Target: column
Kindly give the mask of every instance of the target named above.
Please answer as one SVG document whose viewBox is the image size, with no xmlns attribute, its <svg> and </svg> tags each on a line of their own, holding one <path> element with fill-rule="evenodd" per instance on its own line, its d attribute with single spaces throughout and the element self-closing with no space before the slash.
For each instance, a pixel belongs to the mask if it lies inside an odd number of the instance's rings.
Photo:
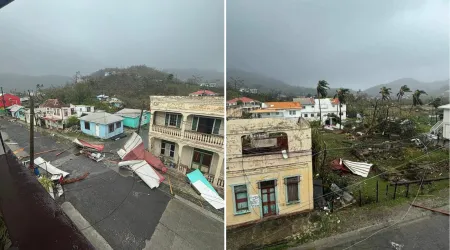
<svg viewBox="0 0 450 250">
<path fill-rule="evenodd" d="M 218 154 L 219 156 L 218 163 L 215 173 L 213 183 L 214 186 L 218 186 L 218 179 L 220 178 L 220 174 L 222 170 L 223 166 L 223 163 L 224 159 L 223 154 Z"/>
<path fill-rule="evenodd" d="M 189 113 L 182 113 L 182 117 L 181 130 L 181 137 L 184 138 L 184 134 L 187 124 L 187 119 L 189 115 Z"/>
</svg>

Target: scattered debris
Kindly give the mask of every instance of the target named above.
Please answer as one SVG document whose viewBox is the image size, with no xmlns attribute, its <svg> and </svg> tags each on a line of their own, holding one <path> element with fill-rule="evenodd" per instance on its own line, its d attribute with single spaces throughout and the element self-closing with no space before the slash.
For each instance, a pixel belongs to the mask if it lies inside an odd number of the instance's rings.
<svg viewBox="0 0 450 250">
<path fill-rule="evenodd" d="M 346 203 L 342 205 L 352 203 L 355 201 L 354 197 L 349 193 L 345 191 L 340 188 L 334 183 L 332 183 L 330 187 L 331 191 L 336 195 L 338 196 L 337 199 L 342 198 L 341 201 L 342 202 Z"/>
<path fill-rule="evenodd" d="M 45 170 L 49 173 L 53 175 L 62 175 L 65 179 L 65 177 L 70 174 L 57 168 L 50 164 L 50 162 L 45 161 L 43 158 L 39 157 L 34 160 L 34 164 L 41 168 L 41 169 Z"/>
<path fill-rule="evenodd" d="M 391 246 L 396 250 L 402 250 L 402 249 L 404 245 L 399 244 L 394 242 L 391 242 Z"/>
<path fill-rule="evenodd" d="M 63 185 L 72 183 L 80 181 L 86 179 L 89 174 L 88 172 L 79 177 L 68 179 L 60 178 L 60 183 Z"/>
<path fill-rule="evenodd" d="M 133 160 L 129 161 L 126 161 L 118 163 L 119 167 L 129 166 L 129 168 L 141 178 L 151 189 L 159 187 L 160 183 L 164 181 L 165 178 L 151 167 L 145 160 Z"/>
<path fill-rule="evenodd" d="M 105 157 L 105 154 L 102 155 L 101 153 L 89 152 L 90 151 L 81 150 L 80 153 L 85 155 L 89 158 L 97 162 L 98 162 L 102 161 Z"/>
<path fill-rule="evenodd" d="M 370 171 L 373 164 L 361 162 L 356 162 L 345 160 L 343 160 L 342 163 L 354 174 L 359 175 L 363 177 L 367 177 Z"/>
<path fill-rule="evenodd" d="M 105 146 L 102 144 L 92 144 L 86 141 L 77 138 L 72 142 L 74 143 L 78 146 L 86 150 L 92 150 L 100 152 L 103 151 Z"/>
<path fill-rule="evenodd" d="M 197 168 L 196 170 L 188 174 L 187 175 L 188 178 L 191 184 L 200 194 L 204 199 L 216 209 L 220 209 L 224 208 L 224 200 L 219 196 L 217 192 L 203 175 Z"/>
<path fill-rule="evenodd" d="M 435 212 L 436 212 L 449 216 L 450 214 L 450 213 L 446 211 L 438 210 L 430 208 L 424 207 L 419 205 L 413 204 L 411 204 L 411 206 L 420 208 Z"/>
</svg>

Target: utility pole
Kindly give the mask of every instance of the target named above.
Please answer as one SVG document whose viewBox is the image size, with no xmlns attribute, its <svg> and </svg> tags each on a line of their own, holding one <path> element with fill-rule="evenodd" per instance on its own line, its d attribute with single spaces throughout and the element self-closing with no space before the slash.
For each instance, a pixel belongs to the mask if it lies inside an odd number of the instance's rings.
<svg viewBox="0 0 450 250">
<path fill-rule="evenodd" d="M 3 108 L 6 115 L 6 110 L 5 97 L 3 92 L 3 88 L 1 86 L 0 90 L 1 88 L 2 100 L 3 104 Z"/>
<path fill-rule="evenodd" d="M 30 107 L 30 148 L 30 165 L 29 165 L 34 171 L 34 100 L 32 95 L 29 91 Z"/>
<path fill-rule="evenodd" d="M 137 133 L 139 136 L 141 125 L 143 113 L 143 111 L 145 107 L 145 101 L 143 101 L 141 110 L 139 118 L 139 121 Z"/>
</svg>

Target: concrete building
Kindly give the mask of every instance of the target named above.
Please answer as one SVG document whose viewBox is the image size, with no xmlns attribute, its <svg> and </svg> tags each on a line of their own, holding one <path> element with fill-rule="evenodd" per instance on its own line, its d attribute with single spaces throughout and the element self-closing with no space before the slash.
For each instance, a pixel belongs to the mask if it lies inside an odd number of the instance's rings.
<svg viewBox="0 0 450 250">
<path fill-rule="evenodd" d="M 261 108 L 261 104 L 259 101 L 246 97 L 241 97 L 239 98 L 235 98 L 226 102 L 226 107 L 229 108 L 235 108 L 242 109 L 243 112 L 249 112 L 253 110 L 259 109 Z"/>
<path fill-rule="evenodd" d="M 319 108 L 319 99 L 307 98 L 294 98 L 293 101 L 301 104 L 302 108 L 302 117 L 310 121 L 319 120 L 321 110 L 322 116 L 322 122 L 325 124 L 329 123 L 333 123 L 332 119 L 329 118 L 333 115 L 339 116 L 338 106 L 339 102 L 338 99 L 334 99 L 326 98 L 320 99 L 320 110 Z M 342 104 L 341 110 L 342 114 L 342 120 L 345 120 L 347 115 L 346 108 L 346 104 Z"/>
<path fill-rule="evenodd" d="M 261 104 L 261 109 L 254 110 L 250 112 L 254 118 L 278 118 L 291 119 L 297 121 L 300 116 L 301 118 L 302 106 L 297 102 L 267 102 Z"/>
<path fill-rule="evenodd" d="M 39 107 L 35 112 L 38 118 L 44 120 L 43 124 L 48 128 L 55 129 L 64 129 L 64 125 L 68 117 L 72 115 L 70 107 L 57 99 L 49 99 L 39 106 Z"/>
<path fill-rule="evenodd" d="M 88 115 L 80 117 L 80 127 L 82 132 L 88 135 L 94 136 L 103 139 L 108 139 L 115 136 L 119 135 L 123 133 L 123 118 L 119 116 L 111 114 L 104 112 L 98 112 L 96 113 L 92 113 Z"/>
<path fill-rule="evenodd" d="M 308 122 L 301 118 L 297 121 L 277 118 L 262 118 L 260 119 L 251 119 L 231 120 L 227 121 L 227 172 L 226 195 L 226 219 L 227 227 L 232 227 L 259 222 L 269 217 L 285 216 L 291 214 L 313 210 L 313 193 L 311 141 L 311 130 Z"/>
<path fill-rule="evenodd" d="M 217 96 L 218 94 L 212 91 L 208 90 L 199 90 L 195 92 L 189 94 L 189 96 Z"/>
<path fill-rule="evenodd" d="M 95 108 L 94 106 L 86 105 L 74 105 L 70 104 L 69 107 L 71 111 L 71 114 L 75 116 L 80 117 L 83 115 L 81 114 L 86 114 L 95 112 Z"/>
<path fill-rule="evenodd" d="M 443 109 L 444 113 L 443 114 L 443 120 L 439 121 L 431 128 L 430 133 L 435 134 L 442 134 L 442 137 L 445 139 L 450 140 L 450 104 L 446 104 L 448 105 L 444 105 L 437 108 L 439 109 Z"/>
<path fill-rule="evenodd" d="M 124 118 L 123 124 L 127 127 L 132 128 L 138 128 L 139 126 L 139 122 L 141 114 L 141 110 L 139 109 L 131 109 L 125 108 L 121 110 L 115 113 L 115 114 Z M 146 110 L 142 111 L 141 126 L 148 124 L 150 120 L 150 112 Z"/>
<path fill-rule="evenodd" d="M 150 96 L 151 107 L 151 116 L 149 132 L 149 149 L 154 155 L 163 157 L 177 166 L 178 169 L 183 168 L 187 171 L 198 168 L 215 187 L 223 187 L 223 171 L 224 160 L 223 156 L 224 148 L 224 109 L 223 105 L 224 101 L 223 97 L 205 96 Z"/>
</svg>

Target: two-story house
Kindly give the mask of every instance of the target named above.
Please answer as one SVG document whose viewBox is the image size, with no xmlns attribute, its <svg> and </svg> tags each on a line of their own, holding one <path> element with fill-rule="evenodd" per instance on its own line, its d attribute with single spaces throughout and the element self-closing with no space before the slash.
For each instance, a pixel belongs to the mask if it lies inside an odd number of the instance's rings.
<svg viewBox="0 0 450 250">
<path fill-rule="evenodd" d="M 292 119 L 296 121 L 301 117 L 302 107 L 299 102 L 267 102 L 261 104 L 261 109 L 254 110 L 250 112 L 254 118 L 277 118 Z"/>
<path fill-rule="evenodd" d="M 44 126 L 48 128 L 57 129 L 64 129 L 64 125 L 66 120 L 72 115 L 70 107 L 57 99 L 49 99 L 42 103 L 36 111 L 36 115 L 39 114 L 39 118 L 44 120 Z"/>
<path fill-rule="evenodd" d="M 235 98 L 226 102 L 226 107 L 229 108 L 236 108 L 241 109 L 245 112 L 249 112 L 253 110 L 261 108 L 261 104 L 259 101 L 246 97 L 242 97 L 238 98 Z"/>
<path fill-rule="evenodd" d="M 166 159 L 172 162 L 177 166 L 189 169 L 199 169 L 215 187 L 223 187 L 224 143 L 224 98 L 211 96 L 150 96 L 150 102 L 151 114 L 149 130 L 149 147 L 151 152 L 157 156 L 162 156 Z"/>
<path fill-rule="evenodd" d="M 90 105 L 76 105 L 70 104 L 69 106 L 70 108 L 71 114 L 75 116 L 80 117 L 84 114 L 89 114 L 95 112 L 95 107 Z"/>
<path fill-rule="evenodd" d="M 260 119 L 244 119 L 227 121 L 227 153 L 226 212 L 226 219 L 227 227 L 232 227 L 259 222 L 269 217 L 283 216 L 301 212 L 313 210 L 313 193 L 311 139 L 311 130 L 308 122 L 304 119 L 300 118 L 296 121 L 290 119 L 276 118 L 262 118 Z"/>
<path fill-rule="evenodd" d="M 320 114 L 321 112 L 322 116 L 322 123 L 334 124 L 334 123 L 331 117 L 334 115 L 339 117 L 339 100 L 337 99 L 324 98 L 320 99 L 320 107 L 319 104 L 319 99 L 309 98 L 294 98 L 293 101 L 300 103 L 302 107 L 301 116 L 302 117 L 310 121 L 319 120 Z M 346 110 L 346 104 L 342 104 L 341 110 L 342 114 L 342 120 L 345 120 L 347 115 Z"/>
</svg>

